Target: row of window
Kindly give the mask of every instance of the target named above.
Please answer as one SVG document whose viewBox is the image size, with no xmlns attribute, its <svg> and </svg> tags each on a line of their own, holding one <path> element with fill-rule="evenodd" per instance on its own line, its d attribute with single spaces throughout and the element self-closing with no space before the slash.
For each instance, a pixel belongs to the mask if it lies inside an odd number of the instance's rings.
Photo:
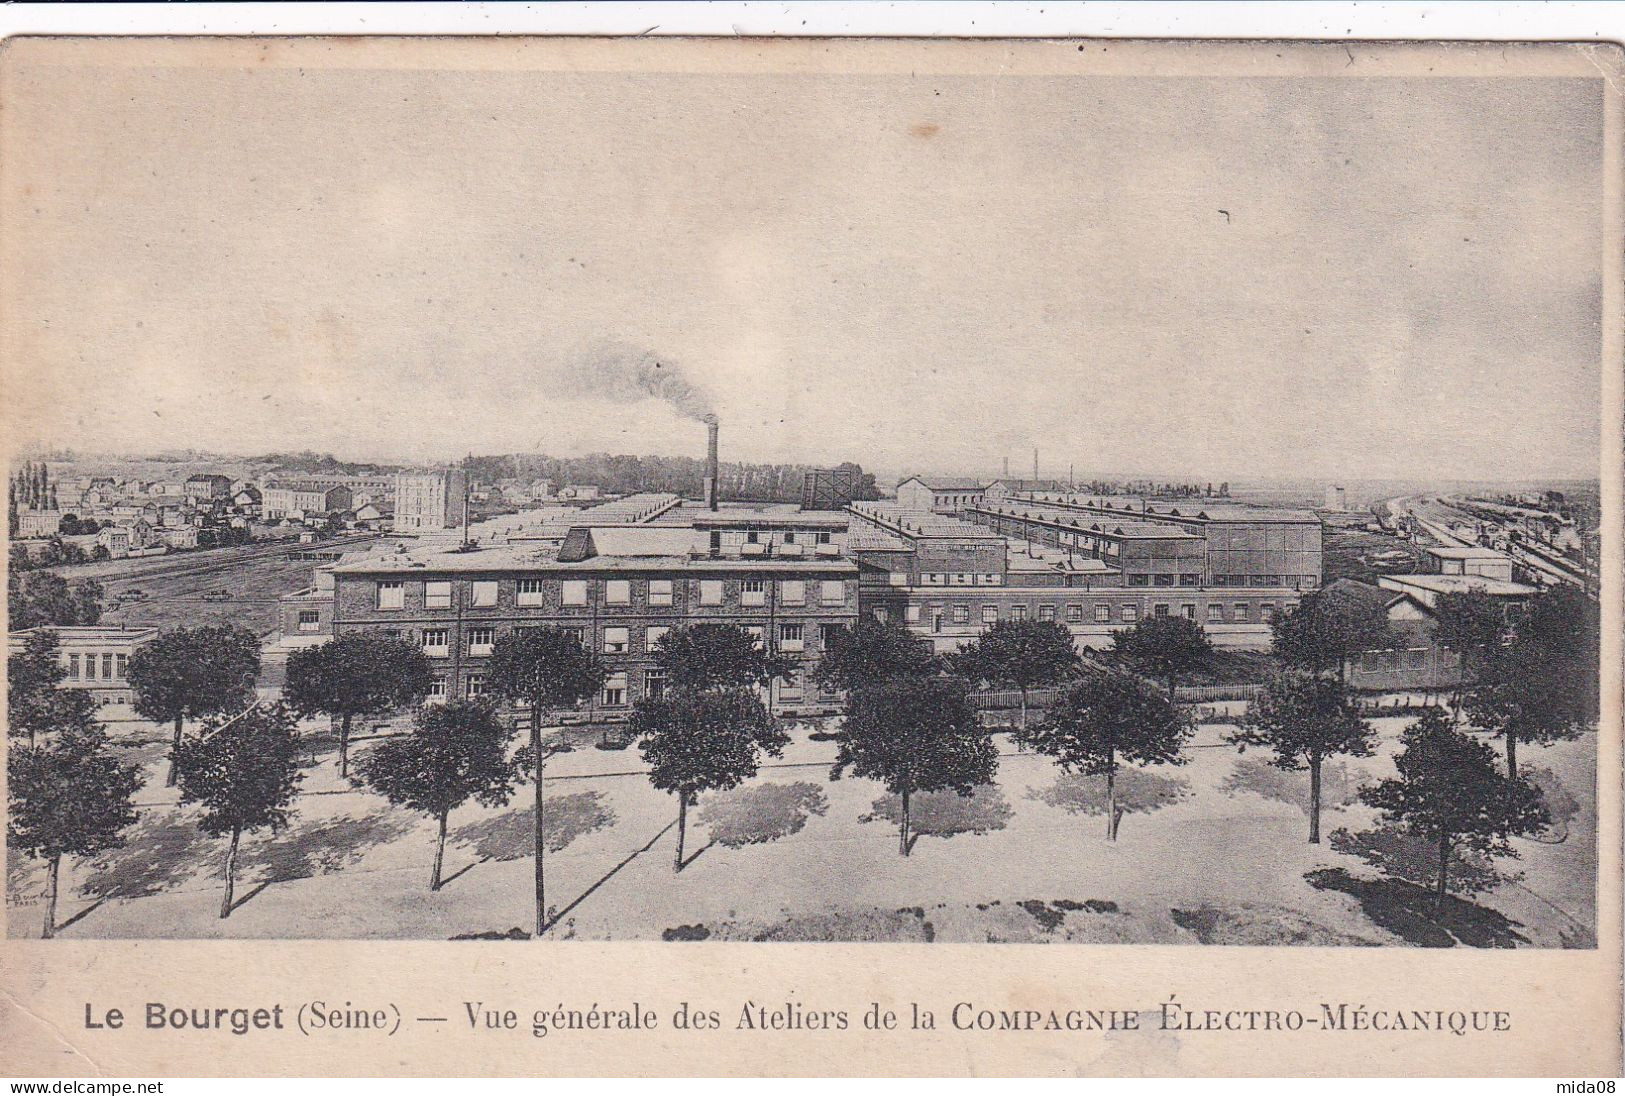
<svg viewBox="0 0 1625 1096">
<path fill-rule="evenodd" d="M 467 654 L 471 657 L 489 656 L 493 653 L 496 633 L 492 626 L 471 626 L 466 629 Z M 795 622 L 781 622 L 777 629 L 777 650 L 797 653 L 805 649 L 806 625 Z M 622 626 L 607 626 L 602 629 L 601 651 L 606 654 L 624 654 L 631 652 L 631 628 Z M 422 650 L 431 657 L 450 657 L 450 629 L 430 627 L 422 631 Z M 654 652 L 661 638 L 670 630 L 670 625 L 646 626 L 643 651 Z M 817 624 L 822 645 L 827 647 L 833 630 L 843 626 L 836 624 Z M 586 629 L 582 627 L 560 628 L 583 646 L 587 645 Z M 762 626 L 748 625 L 743 628 L 760 646 L 767 634 Z"/>
<path fill-rule="evenodd" d="M 1254 574 L 1256 575 L 1214 575 L 1212 585 L 1219 586 L 1256 587 L 1261 586 L 1271 587 L 1282 586 L 1297 589 L 1309 589 L 1319 585 L 1318 576 L 1306 575 Z"/>
<path fill-rule="evenodd" d="M 1177 585 L 1181 587 L 1200 587 L 1202 583 L 1201 573 L 1162 573 L 1152 574 L 1131 572 L 1125 574 L 1125 585 L 1132 587 L 1143 587 L 1147 586 L 1170 587 Z"/>
<path fill-rule="evenodd" d="M 628 671 L 617 671 L 607 675 L 597 699 L 599 705 L 608 707 L 623 706 L 628 703 Z M 778 701 L 794 703 L 803 699 L 806 690 L 800 675 L 794 675 L 777 683 L 776 693 Z M 644 696 L 657 699 L 664 695 L 666 687 L 666 674 L 656 666 L 643 670 Z M 470 700 L 489 694 L 487 675 L 481 671 L 464 674 L 463 693 Z M 435 677 L 431 683 L 428 700 L 432 702 L 444 702 L 450 694 L 446 677 Z M 821 688 L 826 697 L 834 694 L 833 686 L 826 685 Z"/>
<path fill-rule="evenodd" d="M 930 572 L 922 572 L 920 578 L 922 585 L 947 585 L 960 586 L 983 585 L 1003 585 L 1003 576 L 997 573 L 976 573 L 954 572 L 950 573 Z M 907 576 L 903 574 L 903 584 L 906 584 Z"/>
<path fill-rule="evenodd" d="M 589 602 L 589 580 L 548 580 L 540 578 L 519 578 L 516 589 L 516 604 L 524 608 L 546 605 L 547 582 L 556 581 L 562 606 L 588 606 Z M 816 587 L 818 605 L 839 606 L 847 604 L 846 582 L 839 580 L 824 580 L 814 583 L 798 580 L 780 580 L 778 584 L 778 603 L 787 606 L 807 605 Z M 378 583 L 377 604 L 378 610 L 401 610 L 405 608 L 405 581 L 385 580 Z M 453 602 L 453 585 L 449 580 L 424 582 L 424 608 L 429 609 L 450 609 Z M 468 606 L 473 607 L 495 607 L 498 603 L 498 580 L 476 580 L 469 584 Z M 602 605 L 631 606 L 633 580 L 606 580 L 602 582 Z M 646 604 L 657 607 L 671 607 L 674 602 L 674 582 L 669 579 L 646 580 Z M 748 608 L 766 605 L 768 579 L 744 579 L 741 584 L 741 604 Z M 723 605 L 724 580 L 699 580 L 699 605 L 718 606 Z"/>
<path fill-rule="evenodd" d="M 124 654 L 103 653 L 99 655 L 95 653 L 79 654 L 71 653 L 65 656 L 68 680 L 104 680 L 113 681 L 126 679 L 128 656 Z"/>
<path fill-rule="evenodd" d="M 1277 607 L 1273 602 L 1259 602 L 1255 618 L 1251 603 L 1237 602 L 1231 607 L 1215 602 L 1206 607 L 1206 623 L 1268 623 Z M 928 619 L 934 631 L 941 631 L 946 622 L 962 625 L 971 623 L 972 605 L 961 603 L 947 606 L 925 606 L 911 605 L 906 608 L 906 622 L 914 625 Z M 1139 603 L 1123 603 L 1116 606 L 1106 602 L 1096 602 L 1090 608 L 1090 619 L 1097 624 L 1123 623 L 1132 624 L 1140 619 Z M 1064 605 L 1064 622 L 1071 624 L 1085 623 L 1085 605 L 1074 603 Z M 1036 619 L 1042 622 L 1055 622 L 1063 610 L 1055 604 L 1041 604 L 1036 607 Z M 987 625 L 997 623 L 1001 619 L 999 606 L 994 603 L 980 606 L 980 623 Z M 1028 619 L 1028 606 L 1020 603 L 1007 606 L 1006 620 L 1021 621 Z M 1165 617 L 1174 613 L 1171 603 L 1156 603 L 1152 608 L 1154 616 Z M 1191 602 L 1179 605 L 1178 614 L 1197 620 L 1197 606 Z"/>
</svg>

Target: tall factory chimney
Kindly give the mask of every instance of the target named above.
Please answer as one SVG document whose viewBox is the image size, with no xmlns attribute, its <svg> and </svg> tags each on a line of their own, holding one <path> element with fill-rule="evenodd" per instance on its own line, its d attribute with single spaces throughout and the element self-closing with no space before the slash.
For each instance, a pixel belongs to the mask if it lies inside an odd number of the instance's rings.
<svg viewBox="0 0 1625 1096">
<path fill-rule="evenodd" d="M 717 419 L 712 415 L 706 419 L 708 435 L 708 449 L 704 483 L 704 499 L 706 507 L 714 512 L 718 509 L 718 493 L 719 471 L 718 441 L 719 427 Z"/>
</svg>

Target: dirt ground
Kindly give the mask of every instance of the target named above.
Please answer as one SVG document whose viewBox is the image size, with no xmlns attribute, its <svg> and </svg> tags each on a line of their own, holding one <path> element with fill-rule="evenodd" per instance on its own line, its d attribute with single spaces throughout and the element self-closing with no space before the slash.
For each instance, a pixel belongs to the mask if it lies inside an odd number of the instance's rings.
<svg viewBox="0 0 1625 1096">
<path fill-rule="evenodd" d="M 1281 772 L 1222 743 L 1222 727 L 1202 727 L 1184 766 L 1128 771 L 1118 782 L 1127 809 L 1116 844 L 1106 841 L 1103 781 L 1064 775 L 1047 757 L 1018 753 L 1003 740 L 997 782 L 964 799 L 951 793 L 916 797 L 912 855 L 899 855 L 895 799 L 871 781 L 827 779 L 835 748 L 800 724 L 787 754 L 741 788 L 704 797 L 690 815 L 684 869 L 674 873 L 676 804 L 650 787 L 635 749 L 598 749 L 589 733 L 548 765 L 545 880 L 557 939 L 891 940 L 1537 947 L 1592 946 L 1595 925 L 1594 736 L 1519 754 L 1528 770 L 1543 770 L 1563 815 L 1542 838 L 1516 842 L 1522 858 L 1499 866 L 1522 877 L 1436 912 L 1425 889 L 1381 875 L 1360 852 L 1376 843 L 1372 813 L 1353 799 L 1358 783 L 1388 774 L 1402 719 L 1382 719 L 1379 756 L 1334 763 L 1326 773 L 1325 844 L 1307 843 L 1307 774 Z M 142 815 L 124 848 L 66 869 L 59 915 L 65 937 L 433 938 L 523 936 L 531 927 L 530 788 L 500 809 L 468 807 L 451 815 L 445 886 L 429 892 L 433 823 L 340 782 L 329 743 L 318 741 L 320 763 L 308 769 L 290 829 L 245 838 L 234 913 L 219 919 L 224 842 L 204 836 L 163 785 L 164 736 L 152 727 L 132 752 L 147 768 Z M 8 875 L 8 933 L 38 935 L 42 867 L 12 855 Z"/>
</svg>

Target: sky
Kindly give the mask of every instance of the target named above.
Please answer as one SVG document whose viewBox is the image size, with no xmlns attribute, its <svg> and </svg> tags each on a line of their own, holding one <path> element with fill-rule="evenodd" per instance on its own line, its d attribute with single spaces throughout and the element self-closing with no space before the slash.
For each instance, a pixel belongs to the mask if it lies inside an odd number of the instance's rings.
<svg viewBox="0 0 1625 1096">
<path fill-rule="evenodd" d="M 187 447 L 239 453 L 313 448 L 349 459 L 443 460 L 469 453 L 703 453 L 697 406 L 719 416 L 724 460 L 860 463 L 895 472 L 1027 472 L 1036 446 L 1046 474 L 1158 471 L 1210 479 L 1282 476 L 1515 478 L 1596 474 L 1603 244 L 1601 80 L 596 72 L 408 70 L 313 66 L 36 64 L 14 51 L 3 69 L 3 310 L 11 425 L 19 443 L 135 453 Z"/>
</svg>

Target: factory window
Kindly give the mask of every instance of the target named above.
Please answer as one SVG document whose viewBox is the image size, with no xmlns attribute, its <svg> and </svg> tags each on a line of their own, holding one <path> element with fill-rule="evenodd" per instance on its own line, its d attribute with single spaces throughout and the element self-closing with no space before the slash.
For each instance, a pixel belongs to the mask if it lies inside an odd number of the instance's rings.
<svg viewBox="0 0 1625 1096">
<path fill-rule="evenodd" d="M 564 580 L 561 585 L 561 601 L 564 606 L 585 606 L 587 602 L 587 582 L 583 580 Z"/>
<path fill-rule="evenodd" d="M 1187 587 L 1195 587 L 1201 585 L 1201 574 L 1190 574 L 1186 573 L 1179 576 L 1179 585 Z"/>
<path fill-rule="evenodd" d="M 798 580 L 785 580 L 780 583 L 780 598 L 783 604 L 790 606 L 800 606 L 805 604 L 805 582 Z"/>
<path fill-rule="evenodd" d="M 1121 608 L 1121 618 L 1124 623 L 1134 623 L 1138 621 L 1139 617 L 1139 607 L 1135 604 L 1124 604 Z"/>
<path fill-rule="evenodd" d="M 383 581 L 378 584 L 378 610 L 399 610 L 404 608 L 404 584 L 399 581 Z"/>
<path fill-rule="evenodd" d="M 723 583 L 719 580 L 700 580 L 700 605 L 713 606 L 721 605 L 723 601 Z"/>
<path fill-rule="evenodd" d="M 746 625 L 743 630 L 752 638 L 753 646 L 760 648 L 763 646 L 765 635 L 765 630 L 764 626 L 758 625 Z"/>
<path fill-rule="evenodd" d="M 1010 619 L 1014 621 L 1024 621 L 1027 617 L 1027 606 L 1024 604 L 1015 604 L 1010 607 Z"/>
<path fill-rule="evenodd" d="M 1196 606 L 1191 603 L 1183 603 L 1181 606 L 1181 615 L 1188 619 L 1194 620 L 1196 616 Z"/>
<path fill-rule="evenodd" d="M 1131 573 L 1127 575 L 1127 585 L 1133 587 L 1143 587 L 1149 585 L 1149 575 L 1142 573 Z"/>
<path fill-rule="evenodd" d="M 644 675 L 644 695 L 651 699 L 659 699 L 665 695 L 667 680 L 666 670 L 658 668 L 649 668 Z"/>
<path fill-rule="evenodd" d="M 624 672 L 608 675 L 605 681 L 602 696 L 602 703 L 606 706 L 617 706 L 624 705 L 626 701 L 626 688 L 627 678 Z"/>
<path fill-rule="evenodd" d="M 1262 585 L 1269 586 L 1277 586 L 1281 585 L 1281 575 L 1267 574 L 1260 577 L 1260 581 Z"/>
<path fill-rule="evenodd" d="M 520 578 L 517 582 L 517 606 L 539 606 L 544 604 L 544 584 L 541 578 Z"/>
<path fill-rule="evenodd" d="M 653 652 L 658 649 L 658 645 L 663 636 L 670 630 L 669 626 L 648 626 L 646 630 L 646 651 Z"/>
<path fill-rule="evenodd" d="M 984 624 L 992 624 L 998 622 L 998 610 L 996 605 L 983 605 L 981 612 L 981 619 Z"/>
<path fill-rule="evenodd" d="M 80 677 L 80 656 L 77 654 L 68 655 L 68 675 L 71 680 L 78 680 Z"/>
<path fill-rule="evenodd" d="M 106 653 L 101 656 L 101 667 L 103 680 L 112 680 L 114 676 L 113 672 L 114 656 L 110 653 Z"/>
<path fill-rule="evenodd" d="M 1175 578 L 1174 574 L 1160 573 L 1154 576 L 1154 585 L 1161 587 L 1170 587 L 1175 585 Z"/>
<path fill-rule="evenodd" d="M 648 589 L 648 601 L 651 606 L 671 606 L 673 602 L 673 588 L 672 581 L 668 579 L 649 580 Z"/>
<path fill-rule="evenodd" d="M 486 694 L 486 675 L 482 673 L 472 673 L 466 676 L 465 687 L 465 696 L 471 700 Z"/>
<path fill-rule="evenodd" d="M 447 683 L 444 677 L 438 676 L 431 679 L 426 699 L 430 703 L 443 703 L 447 696 Z"/>
<path fill-rule="evenodd" d="M 494 647 L 494 629 L 490 627 L 473 627 L 468 630 L 469 655 L 474 656 L 486 656 L 491 654 Z"/>
<path fill-rule="evenodd" d="M 1225 623 L 1225 618 L 1223 605 L 1218 603 L 1211 603 L 1207 606 L 1206 617 L 1208 623 Z"/>
<path fill-rule="evenodd" d="M 741 605 L 745 607 L 759 607 L 765 605 L 765 581 L 761 579 L 746 579 L 742 581 L 741 592 Z"/>
<path fill-rule="evenodd" d="M 779 646 L 782 651 L 801 651 L 804 647 L 804 625 L 797 623 L 782 623 L 779 627 Z"/>
<path fill-rule="evenodd" d="M 909 585 L 909 575 L 905 572 L 888 572 L 888 584 L 894 586 L 905 586 Z"/>
<path fill-rule="evenodd" d="M 315 610 L 301 610 L 298 614 L 298 630 L 303 633 L 316 632 L 320 630 L 319 612 Z"/>
<path fill-rule="evenodd" d="M 816 544 L 827 544 L 831 543 L 831 534 L 827 532 L 818 532 L 817 537 Z"/>
<path fill-rule="evenodd" d="M 479 580 L 471 583 L 470 587 L 471 599 L 470 603 L 474 607 L 493 607 L 497 604 L 498 596 L 498 583 L 493 580 Z"/>
<path fill-rule="evenodd" d="M 1233 605 L 1233 618 L 1236 623 L 1244 623 L 1248 621 L 1249 617 L 1249 607 L 1247 603 L 1238 602 Z"/>
<path fill-rule="evenodd" d="M 1097 604 L 1094 608 L 1094 620 L 1098 623 L 1109 623 L 1111 619 L 1111 613 L 1110 604 Z"/>
<path fill-rule="evenodd" d="M 941 610 L 934 608 L 931 614 L 931 629 L 933 633 L 940 633 L 943 628 L 943 614 Z"/>
<path fill-rule="evenodd" d="M 1038 609 L 1038 620 L 1042 622 L 1054 622 L 1056 618 L 1055 606 L 1047 604 L 1045 605 L 1040 605 Z"/>
<path fill-rule="evenodd" d="M 1427 648 L 1410 648 L 1403 653 L 1405 669 L 1420 670 L 1425 666 L 1427 652 Z"/>
<path fill-rule="evenodd" d="M 629 605 L 631 601 L 630 591 L 631 583 L 627 580 L 608 580 L 605 584 L 605 600 L 607 605 Z"/>
<path fill-rule="evenodd" d="M 994 573 L 983 573 L 980 577 L 980 584 L 987 585 L 1001 585 L 1002 583 L 1000 574 Z"/>
<path fill-rule="evenodd" d="M 1068 604 L 1066 612 L 1066 618 L 1069 623 L 1077 623 L 1082 621 L 1083 617 L 1083 609 L 1082 605 L 1076 604 Z"/>
<path fill-rule="evenodd" d="M 846 625 L 834 623 L 824 623 L 819 626 L 819 638 L 820 646 L 826 650 L 831 649 L 837 640 L 837 636 L 846 630 Z"/>
<path fill-rule="evenodd" d="M 923 572 L 921 576 L 923 584 L 928 585 L 944 585 L 944 575 L 940 573 Z"/>
<path fill-rule="evenodd" d="M 625 627 L 605 627 L 604 632 L 604 640 L 603 647 L 604 653 L 613 654 L 624 653 L 628 650 L 629 640 L 629 630 Z"/>
<path fill-rule="evenodd" d="M 974 575 L 970 573 L 954 573 L 951 580 L 953 585 L 972 585 L 974 582 Z"/>
<path fill-rule="evenodd" d="M 792 675 L 780 682 L 778 699 L 782 702 L 789 703 L 797 703 L 803 699 L 803 685 L 800 675 Z"/>
<path fill-rule="evenodd" d="M 747 533 L 747 543 L 754 544 L 759 543 L 759 535 L 757 531 L 753 530 Z"/>
<path fill-rule="evenodd" d="M 952 607 L 952 619 L 955 624 L 967 624 L 969 621 L 969 607 L 964 604 L 957 604 Z"/>
<path fill-rule="evenodd" d="M 448 653 L 448 634 L 446 629 L 440 628 L 424 629 L 422 646 L 425 654 L 437 657 L 445 657 Z"/>
<path fill-rule="evenodd" d="M 1275 607 L 1272 602 L 1262 602 L 1260 605 L 1260 620 L 1263 622 L 1268 622 L 1272 620 L 1274 613 Z"/>
<path fill-rule="evenodd" d="M 846 589 L 844 581 L 838 580 L 826 580 L 821 582 L 821 604 L 827 606 L 844 605 L 846 601 Z"/>
<path fill-rule="evenodd" d="M 710 550 L 714 553 L 719 552 L 722 546 L 722 533 L 716 529 L 710 532 L 709 544 Z"/>
<path fill-rule="evenodd" d="M 447 581 L 431 581 L 425 583 L 425 609 L 438 609 L 451 608 L 451 583 Z"/>
<path fill-rule="evenodd" d="M 921 607 L 917 605 L 909 605 L 905 607 L 905 622 L 912 624 L 916 624 L 920 622 L 921 618 Z"/>
<path fill-rule="evenodd" d="M 85 669 L 84 676 L 86 680 L 93 680 L 97 677 L 96 670 L 96 654 L 86 654 L 84 663 Z"/>
</svg>

